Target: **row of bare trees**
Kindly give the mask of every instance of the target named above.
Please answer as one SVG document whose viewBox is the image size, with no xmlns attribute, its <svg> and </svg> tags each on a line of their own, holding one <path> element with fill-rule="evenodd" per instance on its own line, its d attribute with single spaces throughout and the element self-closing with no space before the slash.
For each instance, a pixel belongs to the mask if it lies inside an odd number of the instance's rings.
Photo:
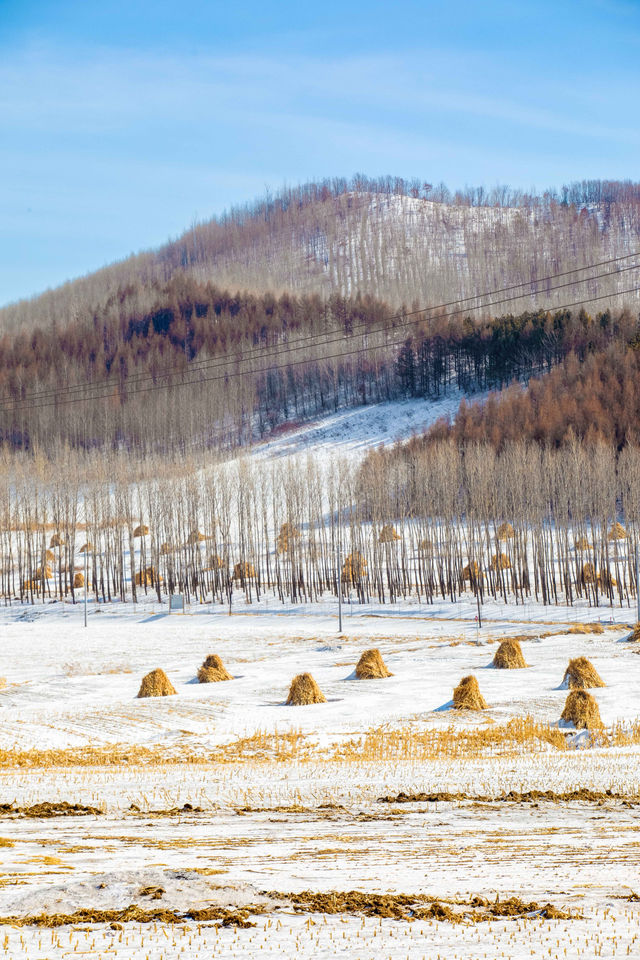
<svg viewBox="0 0 640 960">
<path fill-rule="evenodd" d="M 630 445 L 617 457 L 609 446 L 587 447 L 575 442 L 560 450 L 546 450 L 536 445 L 510 444 L 499 454 L 491 447 L 443 442 L 399 460 L 382 451 L 370 455 L 362 466 L 339 460 L 322 462 L 311 457 L 274 463 L 245 459 L 213 465 L 202 462 L 133 461 L 117 454 L 109 458 L 69 453 L 64 461 L 6 456 L 0 465 L 0 589 L 5 603 L 83 597 L 85 561 L 88 569 L 87 587 L 98 601 L 158 599 L 179 591 L 190 601 L 229 604 L 241 598 L 249 602 L 311 603 L 335 597 L 339 589 L 354 602 L 383 603 L 471 599 L 570 605 L 582 598 L 594 606 L 629 605 L 636 593 L 636 552 L 640 531 L 640 449 Z"/>
</svg>

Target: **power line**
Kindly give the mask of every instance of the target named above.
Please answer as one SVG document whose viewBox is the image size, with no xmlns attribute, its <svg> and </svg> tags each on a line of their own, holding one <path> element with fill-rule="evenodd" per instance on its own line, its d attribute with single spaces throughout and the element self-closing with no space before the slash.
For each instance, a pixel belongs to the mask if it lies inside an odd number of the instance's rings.
<svg viewBox="0 0 640 960">
<path fill-rule="evenodd" d="M 294 343 L 278 344 L 253 349 L 238 357 L 216 357 L 190 361 L 186 367 L 174 365 L 154 374 L 134 374 L 127 378 L 125 385 L 128 395 L 143 391 L 131 390 L 129 385 L 152 381 L 175 374 L 189 375 L 199 370 L 221 369 L 248 362 L 256 355 L 260 360 L 269 359 L 273 351 L 279 355 L 284 351 L 294 353 L 308 346 L 311 341 L 328 346 L 356 336 L 356 331 L 365 328 L 372 335 L 389 333 L 382 329 L 372 330 L 369 322 L 365 321 L 354 325 L 348 333 L 341 331 L 334 337 L 323 334 L 313 334 L 299 338 Z M 387 324 L 397 319 L 404 321 L 395 326 L 393 330 L 403 329 L 433 318 L 423 316 L 456 305 L 510 291 L 529 283 L 536 284 L 547 282 L 580 272 L 638 257 L 640 253 L 636 252 L 539 278 L 533 281 L 525 281 L 457 300 L 387 316 L 376 323 Z M 42 391 L 35 391 L 22 398 L 8 396 L 0 397 L 0 407 L 12 404 L 29 404 L 33 401 L 45 400 L 66 394 L 68 399 L 57 401 L 62 403 L 103 398 L 84 393 L 78 398 L 67 395 L 80 391 L 92 391 L 118 387 L 118 380 L 108 378 L 101 381 L 88 382 Z M 551 287 L 547 293 L 608 277 L 613 277 L 638 268 L 640 264 L 633 264 L 619 269 L 577 279 Z M 491 303 L 469 306 L 443 315 L 439 313 L 439 319 L 447 319 L 465 312 L 487 309 L 535 295 L 529 291 L 517 295 L 500 299 Z M 179 381 L 166 384 L 154 384 L 154 388 L 165 389 L 181 385 Z M 297 360 L 278 364 L 278 368 L 298 365 Z M 203 378 L 198 381 L 187 381 L 186 385 L 201 382 L 210 382 L 211 378 Z M 604 298 L 591 297 L 579 302 L 588 303 Z M 627 291 L 619 291 L 606 296 L 617 296 Z M 396 345 L 392 343 L 377 346 L 370 349 Z M 565 308 L 555 305 L 554 310 Z M 316 358 L 315 362 L 320 362 L 323 358 Z M 226 376 L 235 376 L 236 371 Z"/>
<path fill-rule="evenodd" d="M 402 341 L 394 341 L 382 344 L 366 346 L 322 357 L 315 360 L 305 359 L 287 362 L 251 371 L 255 374 L 263 374 L 311 363 L 319 363 L 334 359 L 341 359 L 347 356 L 355 356 L 375 350 L 386 349 L 402 345 Z M 225 374 L 168 384 L 154 384 L 148 387 L 127 391 L 128 395 L 133 395 L 186 386 L 196 386 L 201 384 L 228 380 L 247 374 L 237 371 L 235 373 Z M 49 407 L 66 405 L 76 403 L 108 399 L 114 395 L 110 392 L 102 394 L 90 394 L 85 396 L 62 399 L 35 405 L 24 404 L 24 408 L 28 410 L 44 409 Z M 612 294 L 608 293 L 597 297 L 590 297 L 554 307 L 557 311 L 571 307 L 604 300 L 611 298 Z M 639 292 L 640 287 L 636 286 L 616 292 L 616 296 Z M 23 401 L 11 401 L 15 406 L 22 405 Z"/>
</svg>

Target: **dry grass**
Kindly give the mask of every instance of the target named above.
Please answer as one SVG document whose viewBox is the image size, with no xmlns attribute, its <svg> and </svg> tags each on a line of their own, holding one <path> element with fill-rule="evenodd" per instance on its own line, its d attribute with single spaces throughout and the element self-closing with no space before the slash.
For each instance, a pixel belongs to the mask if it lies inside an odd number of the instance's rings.
<svg viewBox="0 0 640 960">
<path fill-rule="evenodd" d="M 571 660 L 565 672 L 561 686 L 565 689 L 574 690 L 583 690 L 589 688 L 604 687 L 605 684 L 591 663 L 586 657 L 582 656 Z"/>
<path fill-rule="evenodd" d="M 579 689 L 570 692 L 568 696 L 560 720 L 573 724 L 577 729 L 599 729 L 603 727 L 597 702 L 593 696 L 585 690 Z"/>
<path fill-rule="evenodd" d="M 197 676 L 199 683 L 208 683 L 232 680 L 233 676 L 226 670 L 222 660 L 217 654 L 208 655 L 199 669 Z"/>
<path fill-rule="evenodd" d="M 493 659 L 492 664 L 495 668 L 502 669 L 514 669 L 525 668 L 529 665 L 525 661 L 518 638 L 508 638 L 501 643 Z"/>
<path fill-rule="evenodd" d="M 600 635 L 604 633 L 604 628 L 600 623 L 594 622 L 596 623 L 577 623 L 570 628 L 567 632 L 569 634 L 591 634 Z"/>
<path fill-rule="evenodd" d="M 631 631 L 624 639 L 630 642 L 636 642 L 640 641 L 640 621 L 634 625 Z"/>
<path fill-rule="evenodd" d="M 0 690 L 1 690 L 5 689 L 7 685 L 7 681 L 5 677 L 0 677 Z"/>
<path fill-rule="evenodd" d="M 374 648 L 363 652 L 356 666 L 355 675 L 357 679 L 378 679 L 390 677 L 392 674 L 388 669 L 378 649 Z"/>
<path fill-rule="evenodd" d="M 479 686 L 477 680 L 472 674 L 463 678 L 453 692 L 453 708 L 459 710 L 465 710 L 480 711 L 488 708 L 488 704 L 480 692 Z"/>
<path fill-rule="evenodd" d="M 293 678 L 286 703 L 288 705 L 308 705 L 320 703 L 327 703 L 326 699 L 311 674 L 307 673 L 302 673 Z"/>
<path fill-rule="evenodd" d="M 94 768 L 137 767 L 167 765 L 199 765 L 215 768 L 230 764 L 299 762 L 303 763 L 366 762 L 394 764 L 400 761 L 421 762 L 446 759 L 457 760 L 494 757 L 516 757 L 569 749 L 564 732 L 555 725 L 541 723 L 528 716 L 513 719 L 505 723 L 467 729 L 451 726 L 446 729 L 427 729 L 408 726 L 395 729 L 375 728 L 336 744 L 318 745 L 314 736 L 303 734 L 299 731 L 259 731 L 252 735 L 208 750 L 178 746 L 167 748 L 119 744 L 102 747 L 75 747 L 63 749 L 0 750 L 0 767 L 7 769 L 44 769 L 81 767 Z M 628 723 L 619 723 L 609 730 L 602 727 L 591 732 L 589 747 L 612 748 L 640 745 L 640 718 Z"/>
<path fill-rule="evenodd" d="M 143 677 L 137 698 L 143 698 L 175 695 L 176 691 L 164 671 L 158 668 L 152 671 Z"/>
</svg>

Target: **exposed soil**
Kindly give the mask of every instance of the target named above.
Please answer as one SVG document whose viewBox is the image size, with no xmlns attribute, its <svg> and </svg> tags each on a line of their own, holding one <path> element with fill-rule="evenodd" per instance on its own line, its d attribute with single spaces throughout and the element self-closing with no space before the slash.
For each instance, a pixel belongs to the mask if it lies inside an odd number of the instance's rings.
<svg viewBox="0 0 640 960">
<path fill-rule="evenodd" d="M 471 801 L 481 803 L 511 802 L 516 803 L 530 803 L 545 802 L 562 803 L 580 801 L 601 804 L 611 801 L 617 801 L 626 806 L 634 806 L 640 804 L 640 796 L 619 794 L 610 790 L 604 791 L 595 791 L 588 788 L 582 788 L 562 793 L 557 793 L 551 790 L 543 791 L 534 790 L 522 792 L 512 791 L 495 797 L 474 795 L 466 793 L 453 793 L 446 791 L 431 793 L 423 793 L 409 794 L 402 792 L 394 796 L 385 796 L 378 798 L 378 803 L 409 803 Z"/>
<path fill-rule="evenodd" d="M 63 816 L 84 816 L 88 815 L 99 816 L 103 815 L 104 811 L 96 807 L 73 804 L 65 802 L 43 802 L 30 806 L 22 807 L 11 804 L 0 804 L 0 817 L 47 818 Z"/>
</svg>

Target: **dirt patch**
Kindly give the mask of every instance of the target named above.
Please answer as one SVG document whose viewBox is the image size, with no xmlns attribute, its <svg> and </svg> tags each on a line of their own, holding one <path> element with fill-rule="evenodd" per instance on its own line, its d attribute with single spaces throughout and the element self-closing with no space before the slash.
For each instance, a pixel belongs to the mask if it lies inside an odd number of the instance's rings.
<svg viewBox="0 0 640 960">
<path fill-rule="evenodd" d="M 634 806 L 640 804 L 640 796 L 619 794 L 610 790 L 604 791 L 595 791 L 588 788 L 580 788 L 575 790 L 559 793 L 551 790 L 543 791 L 534 790 L 525 792 L 511 791 L 495 797 L 474 795 L 466 793 L 453 793 L 445 791 L 432 793 L 423 793 L 409 794 L 402 792 L 394 796 L 386 796 L 378 798 L 378 803 L 413 803 L 469 801 L 484 803 L 511 802 L 516 803 L 532 803 L 543 802 L 562 803 L 578 801 L 601 804 L 611 801 L 617 801 L 626 806 Z"/>
<path fill-rule="evenodd" d="M 104 812 L 96 807 L 73 804 L 64 801 L 62 802 L 44 802 L 26 807 L 20 807 L 13 804 L 0 804 L 0 817 L 45 818 L 64 816 L 101 816 Z"/>
<path fill-rule="evenodd" d="M 191 920 L 198 922 L 221 921 L 220 926 L 236 926 L 241 927 L 256 926 L 248 920 L 250 914 L 256 915 L 266 912 L 266 906 L 256 905 L 238 910 L 215 906 L 184 912 L 161 908 L 145 910 L 134 903 L 121 910 L 107 910 L 79 909 L 70 914 L 40 914 L 22 917 L 16 916 L 0 917 L 0 925 L 9 925 L 18 927 L 33 926 L 49 928 L 82 924 L 108 924 L 114 929 L 122 929 L 118 925 L 131 922 L 138 923 L 183 923 Z"/>
</svg>

